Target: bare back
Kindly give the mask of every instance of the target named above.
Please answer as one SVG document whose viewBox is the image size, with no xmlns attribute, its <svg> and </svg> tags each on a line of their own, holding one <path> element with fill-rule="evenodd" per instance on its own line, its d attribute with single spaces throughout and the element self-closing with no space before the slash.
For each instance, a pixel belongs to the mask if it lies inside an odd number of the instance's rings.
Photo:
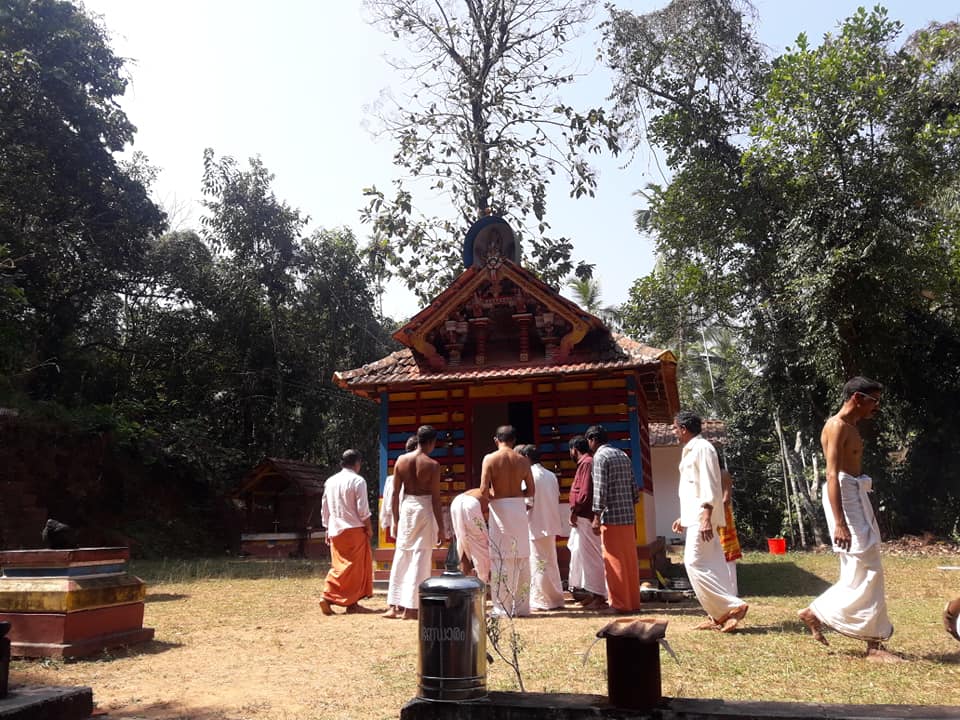
<svg viewBox="0 0 960 720">
<path fill-rule="evenodd" d="M 438 462 L 419 449 L 400 456 L 395 463 L 394 472 L 395 494 L 399 494 L 401 487 L 405 495 L 421 496 L 433 494 L 435 490 L 439 493 L 440 471 L 440 466 Z"/>
<path fill-rule="evenodd" d="M 534 493 L 533 481 L 529 460 L 512 449 L 506 446 L 502 446 L 497 451 L 488 454 L 483 458 L 482 465 L 480 490 L 491 498 L 498 499 L 526 496 L 532 497 Z M 523 489 L 525 483 L 526 493 Z"/>
</svg>

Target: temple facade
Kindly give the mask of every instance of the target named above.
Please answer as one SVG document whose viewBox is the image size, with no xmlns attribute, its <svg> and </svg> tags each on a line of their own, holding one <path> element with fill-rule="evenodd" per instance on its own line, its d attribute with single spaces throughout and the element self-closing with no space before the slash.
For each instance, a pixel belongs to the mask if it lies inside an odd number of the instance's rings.
<svg viewBox="0 0 960 720">
<path fill-rule="evenodd" d="M 587 312 L 502 255 L 493 254 L 475 263 L 393 336 L 405 347 L 363 367 L 334 373 L 337 385 L 380 404 L 380 489 L 407 440 L 423 424 L 433 425 L 441 434 L 433 457 L 441 463 L 444 506 L 459 492 L 479 485 L 482 457 L 495 449 L 493 438 L 497 426 L 511 424 L 518 430 L 518 444 L 535 443 L 541 452 L 543 465 L 557 474 L 564 504 L 576 468 L 568 453 L 568 440 L 597 422 L 607 427 L 613 444 L 629 454 L 641 493 L 637 508 L 636 536 L 642 576 L 653 577 L 652 559 L 657 547 L 649 423 L 671 422 L 678 408 L 675 357 L 668 351 L 652 348 L 610 331 L 600 319 Z M 389 567 L 390 552 L 375 553 L 380 578 Z M 381 532 L 381 548 L 388 547 L 390 539 Z"/>
</svg>

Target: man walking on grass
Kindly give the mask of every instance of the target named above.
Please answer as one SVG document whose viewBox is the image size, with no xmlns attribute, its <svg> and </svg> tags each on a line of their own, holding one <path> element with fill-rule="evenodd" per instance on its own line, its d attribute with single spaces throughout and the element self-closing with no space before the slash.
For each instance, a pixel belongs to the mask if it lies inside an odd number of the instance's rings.
<svg viewBox="0 0 960 720">
<path fill-rule="evenodd" d="M 701 436 L 702 422 L 699 416 L 683 410 L 675 418 L 674 429 L 683 447 L 680 466 L 679 498 L 681 516 L 673 524 L 672 531 L 685 534 L 684 563 L 692 587 L 700 604 L 710 618 L 696 629 L 716 629 L 726 633 L 735 630 L 748 611 L 748 606 L 739 599 L 732 585 L 723 548 L 714 529 L 725 525 L 721 476 L 717 454 L 711 443 Z"/>
<path fill-rule="evenodd" d="M 821 434 L 821 442 L 826 462 L 826 482 L 822 492 L 824 509 L 834 548 L 840 559 L 840 576 L 837 582 L 798 614 L 817 642 L 829 645 L 821 629 L 826 626 L 844 635 L 866 641 L 866 659 L 877 662 L 900 662 L 902 658 L 884 649 L 881 643 L 892 635 L 893 627 L 887 614 L 880 548 L 880 531 L 868 495 L 872 488 L 872 479 L 861 473 L 863 442 L 856 424 L 874 416 L 879 408 L 882 384 L 858 375 L 843 386 L 844 402 L 837 414 L 828 419 Z"/>
<path fill-rule="evenodd" d="M 343 453 L 340 472 L 327 479 L 324 486 L 321 515 L 331 550 L 331 567 L 327 575 L 320 603 L 321 612 L 328 616 L 334 614 L 331 605 L 345 606 L 347 613 L 363 613 L 372 611 L 359 605 L 359 600 L 373 596 L 373 571 L 371 546 L 372 526 L 367 494 L 367 483 L 359 474 L 362 458 L 358 450 L 350 449 Z"/>
</svg>

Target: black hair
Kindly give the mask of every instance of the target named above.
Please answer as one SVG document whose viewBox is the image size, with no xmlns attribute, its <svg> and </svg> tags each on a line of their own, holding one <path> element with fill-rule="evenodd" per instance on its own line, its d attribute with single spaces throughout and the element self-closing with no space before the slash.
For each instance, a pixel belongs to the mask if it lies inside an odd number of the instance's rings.
<svg viewBox="0 0 960 720">
<path fill-rule="evenodd" d="M 347 449 L 342 455 L 341 466 L 347 468 L 351 468 L 355 467 L 357 463 L 362 461 L 362 455 L 357 449 Z"/>
<path fill-rule="evenodd" d="M 424 425 L 417 429 L 416 437 L 419 446 L 423 446 L 433 441 L 435 441 L 438 435 L 437 430 L 433 427 L 429 425 Z"/>
<path fill-rule="evenodd" d="M 702 430 L 702 420 L 698 415 L 690 411 L 679 411 L 675 417 L 676 424 L 686 429 L 693 435 L 699 435 Z"/>
<path fill-rule="evenodd" d="M 412 435 L 406 440 L 405 447 L 405 452 L 410 452 L 418 447 L 418 439 L 416 435 Z"/>
<path fill-rule="evenodd" d="M 516 429 L 511 425 L 503 425 L 497 428 L 495 435 L 496 440 L 508 443 L 516 441 Z"/>
<path fill-rule="evenodd" d="M 607 431 L 603 425 L 598 424 L 589 427 L 584 434 L 584 437 L 588 440 L 595 440 L 601 445 L 607 442 L 608 438 Z"/>
<path fill-rule="evenodd" d="M 520 454 L 528 458 L 531 464 L 540 463 L 541 455 L 535 444 L 526 444 L 515 449 Z"/>
<path fill-rule="evenodd" d="M 844 400 L 851 398 L 854 394 L 859 393 L 867 395 L 883 391 L 883 384 L 863 376 L 855 376 L 846 382 L 843 387 L 843 394 Z"/>
<path fill-rule="evenodd" d="M 589 445 L 586 439 L 583 435 L 576 435 L 570 439 L 568 445 L 569 449 L 575 449 L 582 454 L 589 454 Z"/>
</svg>

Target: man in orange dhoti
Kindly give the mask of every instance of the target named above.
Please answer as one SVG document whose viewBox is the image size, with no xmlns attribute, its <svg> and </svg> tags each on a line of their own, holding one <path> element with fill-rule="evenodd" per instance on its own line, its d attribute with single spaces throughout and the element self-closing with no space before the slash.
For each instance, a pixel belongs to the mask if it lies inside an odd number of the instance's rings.
<svg viewBox="0 0 960 720">
<path fill-rule="evenodd" d="M 639 569 L 636 546 L 635 507 L 639 494 L 630 458 L 622 451 L 607 444 L 607 431 L 601 424 L 587 428 L 585 436 L 593 456 L 592 470 L 593 490 L 593 511 L 592 532 L 601 537 L 609 607 L 621 612 L 631 612 L 640 609 Z"/>
<path fill-rule="evenodd" d="M 362 460 L 359 452 L 351 449 L 343 453 L 341 471 L 325 481 L 322 505 L 322 520 L 331 550 L 331 567 L 327 575 L 320 603 L 323 615 L 333 615 L 332 605 L 344 606 L 347 613 L 360 613 L 372 611 L 359 605 L 359 600 L 373 596 L 373 571 L 371 546 L 372 526 L 365 480 L 359 474 Z"/>
</svg>

